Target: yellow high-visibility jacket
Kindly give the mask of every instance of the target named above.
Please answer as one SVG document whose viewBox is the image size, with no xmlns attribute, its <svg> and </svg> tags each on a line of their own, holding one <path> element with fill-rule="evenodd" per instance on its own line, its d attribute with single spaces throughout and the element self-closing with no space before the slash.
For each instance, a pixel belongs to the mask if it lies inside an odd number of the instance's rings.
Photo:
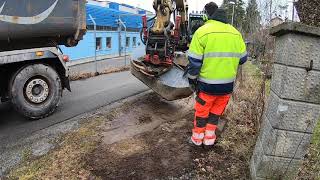
<svg viewBox="0 0 320 180">
<path fill-rule="evenodd" d="M 247 52 L 245 43 L 240 32 L 235 29 L 232 25 L 214 20 L 208 20 L 205 24 L 196 31 L 193 37 L 188 54 L 189 63 L 188 72 L 188 78 L 193 79 L 197 79 L 199 83 L 198 84 L 200 90 L 213 95 L 223 95 L 232 93 L 235 79 L 236 79 L 237 71 L 239 64 L 245 63 L 247 59 Z"/>
</svg>

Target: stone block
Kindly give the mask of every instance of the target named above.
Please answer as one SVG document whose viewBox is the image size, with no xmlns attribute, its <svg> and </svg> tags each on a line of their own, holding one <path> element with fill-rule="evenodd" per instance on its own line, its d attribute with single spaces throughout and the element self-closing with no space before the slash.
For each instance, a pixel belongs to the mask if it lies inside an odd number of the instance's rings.
<svg viewBox="0 0 320 180">
<path fill-rule="evenodd" d="M 286 22 L 279 25 L 272 28 L 271 27 L 270 34 L 274 36 L 280 37 L 286 34 L 292 33 L 297 34 L 302 34 L 306 36 L 320 37 L 320 28 L 318 27 L 306 25 L 306 24 L 298 22 Z"/>
<path fill-rule="evenodd" d="M 273 92 L 271 91 L 268 102 L 268 107 L 266 111 L 266 115 L 269 120 L 271 124 L 274 128 L 305 133 L 312 133 L 313 130 L 317 123 L 317 121 L 320 117 L 320 105 L 318 105 L 307 103 L 292 101 L 282 99 Z"/>
<path fill-rule="evenodd" d="M 260 141 L 258 141 L 251 161 L 251 171 L 255 171 L 250 173 L 252 174 L 251 175 L 252 179 L 256 180 L 261 179 L 294 179 L 297 175 L 299 169 L 303 161 L 301 160 L 294 159 L 290 158 L 286 158 L 274 156 L 269 156 L 264 153 L 264 150 Z"/>
<path fill-rule="evenodd" d="M 278 64 L 274 64 L 273 75 L 271 86 L 271 90 L 277 94 L 280 98 L 306 102 L 316 104 L 320 104 L 320 71 L 307 71 L 301 68 L 289 67 L 282 65 Z"/>
<path fill-rule="evenodd" d="M 285 23 L 271 29 L 271 34 L 276 36 L 275 61 L 271 86 L 271 94 L 269 100 L 267 111 L 265 113 L 260 134 L 251 160 L 251 167 L 250 167 L 252 179 L 295 179 L 298 173 L 299 168 L 303 162 L 303 158 L 307 152 L 310 142 L 313 130 L 320 116 L 320 28 L 316 28 L 304 25 L 300 23 Z"/>
<path fill-rule="evenodd" d="M 269 156 L 264 153 L 264 150 L 260 141 L 258 139 L 251 161 L 251 175 L 252 179 L 256 180 L 261 179 L 294 179 L 297 175 L 299 169 L 303 161 L 301 160 L 294 159 L 290 158 L 286 158 L 274 156 Z"/>
<path fill-rule="evenodd" d="M 303 34 L 299 34 L 289 33 L 291 34 L 286 34 L 277 38 L 276 38 L 274 59 L 276 63 L 284 64 L 290 66 L 300 67 L 305 69 L 310 67 L 315 70 L 320 70 L 320 37 L 308 36 Z"/>
<path fill-rule="evenodd" d="M 262 144 L 262 146 L 264 150 L 265 155 L 285 157 L 286 158 L 303 159 L 308 150 L 311 138 L 312 138 L 312 134 L 305 133 L 301 133 L 276 129 L 273 128 L 268 118 L 265 117 L 263 121 L 262 128 L 260 135 L 259 135 L 258 139 Z"/>
<path fill-rule="evenodd" d="M 301 160 L 293 160 L 288 158 L 276 157 L 269 156 L 263 155 L 259 160 L 257 164 L 257 177 L 261 178 L 270 179 L 289 179 L 287 180 L 295 179 L 299 171 L 299 169 L 303 161 Z"/>
<path fill-rule="evenodd" d="M 252 157 L 251 155 L 250 166 L 250 171 L 251 179 L 254 180 L 257 178 L 256 173 L 256 160 L 258 155 L 264 155 L 262 154 L 263 152 L 260 148 L 259 150 L 259 145 L 261 145 L 257 143 L 260 143 L 259 139 L 256 143 L 253 153 Z"/>
<path fill-rule="evenodd" d="M 251 156 L 250 171 L 251 177 L 253 180 L 257 179 L 257 168 L 260 168 L 258 167 L 259 157 L 265 156 L 264 155 L 264 151 L 261 144 L 260 140 L 258 139 L 256 143 L 252 157 Z"/>
</svg>

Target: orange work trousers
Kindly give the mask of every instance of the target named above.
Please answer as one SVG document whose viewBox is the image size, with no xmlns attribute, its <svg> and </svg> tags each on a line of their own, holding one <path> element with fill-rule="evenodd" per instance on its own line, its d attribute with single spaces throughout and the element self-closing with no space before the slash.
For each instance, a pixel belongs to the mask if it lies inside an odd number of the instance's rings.
<svg viewBox="0 0 320 180">
<path fill-rule="evenodd" d="M 192 139 L 195 144 L 199 145 L 203 144 L 208 145 L 213 145 L 216 138 L 215 133 L 215 131 L 217 127 L 220 116 L 223 114 L 230 99 L 231 95 L 224 95 L 220 96 L 205 94 L 207 93 L 200 92 L 196 98 L 195 109 L 195 115 L 194 124 L 193 135 Z"/>
</svg>

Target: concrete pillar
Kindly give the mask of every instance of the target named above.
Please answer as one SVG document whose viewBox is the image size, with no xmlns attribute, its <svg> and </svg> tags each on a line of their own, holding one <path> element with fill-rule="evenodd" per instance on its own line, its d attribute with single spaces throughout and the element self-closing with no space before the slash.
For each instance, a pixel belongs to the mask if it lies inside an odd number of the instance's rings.
<svg viewBox="0 0 320 180">
<path fill-rule="evenodd" d="M 268 101 L 268 106 L 264 114 L 262 127 L 251 161 L 251 173 L 252 179 L 293 179 L 297 174 L 308 149 L 314 128 L 320 116 L 320 29 L 308 26 L 298 23 L 286 23 L 272 29 L 271 34 L 276 36 L 275 63 L 273 69 L 273 74 L 271 86 L 271 94 Z"/>
</svg>

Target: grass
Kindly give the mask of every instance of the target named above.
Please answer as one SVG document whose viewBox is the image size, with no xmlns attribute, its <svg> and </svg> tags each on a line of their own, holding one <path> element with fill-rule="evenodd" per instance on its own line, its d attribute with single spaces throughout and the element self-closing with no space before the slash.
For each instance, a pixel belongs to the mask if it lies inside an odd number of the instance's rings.
<svg viewBox="0 0 320 180">
<path fill-rule="evenodd" d="M 86 79 L 100 75 L 108 74 L 113 73 L 121 72 L 130 70 L 130 67 L 128 66 L 124 66 L 126 67 L 121 67 L 115 68 L 117 67 L 108 68 L 104 70 L 100 73 L 96 74 L 97 73 L 88 72 L 84 72 L 74 73 L 70 75 L 70 80 L 73 81 L 82 80 Z"/>
<path fill-rule="evenodd" d="M 312 139 L 310 148 L 307 157 L 304 162 L 303 166 L 300 170 L 299 177 L 301 177 L 296 179 L 313 179 L 320 180 L 320 120 L 319 118 L 317 126 L 315 127 L 314 132 Z"/>
<path fill-rule="evenodd" d="M 84 155 L 93 150 L 99 142 L 99 140 L 97 132 L 98 128 L 103 121 L 102 118 L 97 117 L 86 123 L 78 130 L 74 132 L 69 133 L 65 135 L 58 141 L 57 140 L 58 145 L 57 149 L 54 150 L 43 156 L 39 158 L 35 158 L 30 155 L 30 150 L 26 150 L 24 154 L 24 160 L 22 164 L 11 172 L 7 177 L 9 179 L 19 179 L 21 180 L 38 179 L 92 179 L 92 176 L 89 170 L 85 170 L 83 161 Z"/>
</svg>

